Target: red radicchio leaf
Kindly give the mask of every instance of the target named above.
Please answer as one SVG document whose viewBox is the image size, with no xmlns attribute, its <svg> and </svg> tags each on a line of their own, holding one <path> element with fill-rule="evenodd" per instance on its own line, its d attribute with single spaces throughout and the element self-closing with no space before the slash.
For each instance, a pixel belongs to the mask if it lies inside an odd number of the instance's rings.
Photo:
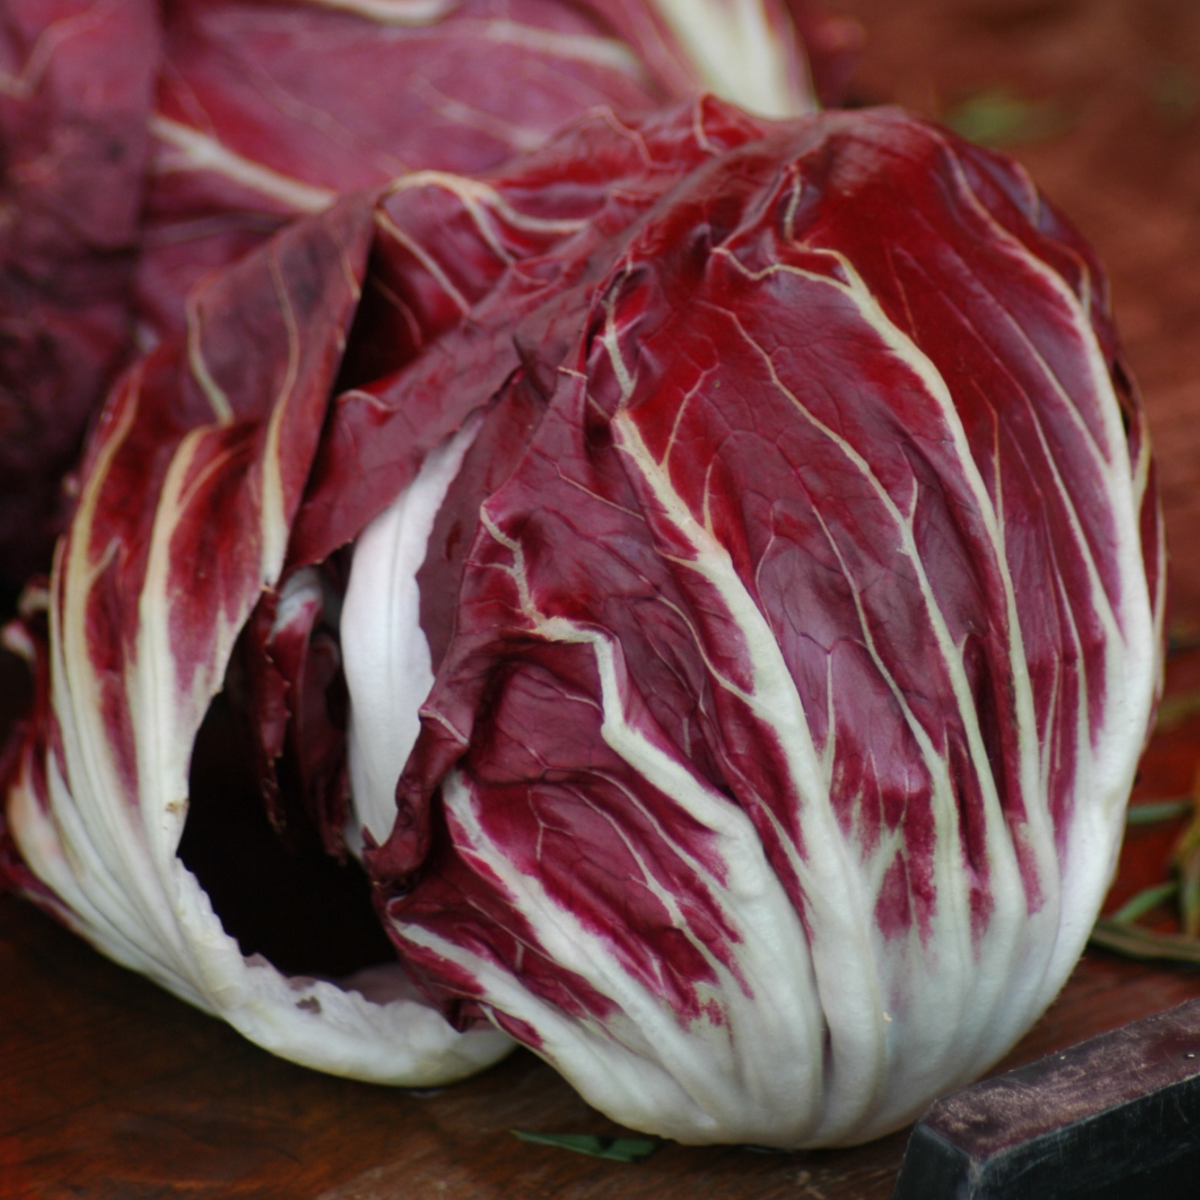
<svg viewBox="0 0 1200 1200">
<path fill-rule="evenodd" d="M 771 123 L 756 120 L 708 98 L 649 121 L 618 122 L 610 112 L 589 118 L 513 168 L 474 178 L 423 171 L 396 183 L 379 207 L 378 234 L 354 338 L 377 348 L 370 360 L 379 377 L 338 396 L 288 552 L 292 566 L 319 562 L 350 540 L 411 481 L 426 453 L 460 427 L 469 414 L 487 404 L 513 372 L 524 365 L 543 389 L 553 389 L 563 352 L 574 335 L 573 323 L 629 226 L 694 167 L 729 148 L 760 137 Z"/>
<path fill-rule="evenodd" d="M 294 223 L 190 296 L 183 333 L 135 366 L 109 401 L 84 465 L 80 507 L 58 557 L 50 594 L 50 711 L 29 730 L 8 796 L 8 826 L 30 868 L 86 937 L 282 1054 L 370 1080 L 451 1079 L 496 1058 L 507 1042 L 495 1032 L 456 1035 L 407 989 L 397 965 L 343 983 L 285 977 L 258 956 L 243 956 L 176 855 L 187 800 L 188 756 L 241 635 L 259 778 L 299 789 L 330 850 L 361 849 L 404 966 L 460 1028 L 486 1019 L 553 1061 L 591 1102 L 624 1123 L 680 1139 L 800 1146 L 864 1140 L 908 1121 L 936 1091 L 967 1081 L 1003 1053 L 1053 997 L 1082 946 L 1111 870 L 1137 753 L 1154 703 L 1162 601 L 1161 536 L 1138 397 L 1121 369 L 1101 274 L 1086 248 L 1011 164 L 892 111 L 835 114 L 779 125 L 707 99 L 646 119 L 597 114 L 544 151 L 479 178 L 428 169 Z M 329 203 L 336 183 L 286 175 L 275 217 Z M 241 212 L 263 175 L 229 173 L 219 153 L 214 211 Z M 208 203 L 209 172 L 179 164 L 180 204 Z M 225 16 L 264 6 L 194 3 L 179 11 Z M 355 541 L 344 596 L 332 559 Z M 350 697 L 343 763 L 338 665 Z"/>
<path fill-rule="evenodd" d="M 357 543 L 346 605 L 385 551 L 373 533 L 431 494 L 461 539 L 476 513 L 466 552 L 431 539 L 417 581 L 451 591 L 420 597 L 440 660 L 431 691 L 388 701 L 420 709 L 421 728 L 400 777 L 392 836 L 365 855 L 402 957 L 457 1020 L 483 1014 L 555 1063 L 590 1101 L 624 1124 L 688 1141 L 739 1140 L 790 1146 L 864 1140 L 909 1121 L 936 1091 L 965 1082 L 997 1059 L 1053 998 L 1080 951 L 1111 872 L 1130 783 L 1154 701 L 1161 625 L 1161 541 L 1142 418 L 1118 363 L 1100 268 L 1013 165 L 893 111 L 810 118 L 702 161 L 636 223 L 593 252 L 588 285 L 545 307 L 540 328 L 575 326 L 575 340 L 532 339 L 542 357 L 562 346 L 556 385 L 524 451 L 489 496 L 469 449 L 442 502 L 417 480 Z M 404 623 L 381 602 L 366 618 L 341 622 L 351 701 L 351 762 L 375 752 L 357 716 L 384 695 L 348 665 Z M 538 389 L 518 370 L 496 401 L 527 412 Z"/>
</svg>

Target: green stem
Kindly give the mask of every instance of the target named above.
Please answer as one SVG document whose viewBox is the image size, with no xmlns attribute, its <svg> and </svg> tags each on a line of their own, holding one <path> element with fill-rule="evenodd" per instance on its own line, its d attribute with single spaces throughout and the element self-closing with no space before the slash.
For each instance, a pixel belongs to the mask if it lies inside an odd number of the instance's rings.
<svg viewBox="0 0 1200 1200">
<path fill-rule="evenodd" d="M 1178 893 L 1180 885 L 1175 880 L 1144 889 L 1134 896 L 1107 919 L 1118 924 L 1131 924 Z"/>
<path fill-rule="evenodd" d="M 1119 924 L 1110 919 L 1101 919 L 1096 922 L 1090 940 L 1090 944 L 1137 959 L 1148 960 L 1164 960 L 1187 963 L 1200 964 L 1200 941 L 1177 934 L 1158 933 L 1136 926 Z"/>
<path fill-rule="evenodd" d="M 1130 826 L 1152 824 L 1166 821 L 1190 814 L 1195 806 L 1194 800 L 1187 796 L 1130 805 L 1126 812 L 1126 824 Z"/>
</svg>

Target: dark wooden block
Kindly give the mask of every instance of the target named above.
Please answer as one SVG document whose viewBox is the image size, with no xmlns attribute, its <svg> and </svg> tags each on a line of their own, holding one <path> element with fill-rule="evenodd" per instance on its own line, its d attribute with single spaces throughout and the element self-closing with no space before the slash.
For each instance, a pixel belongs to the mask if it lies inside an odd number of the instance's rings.
<svg viewBox="0 0 1200 1200">
<path fill-rule="evenodd" d="M 1200 999 L 1093 1038 L 1071 1048 L 978 1083 L 935 1102 L 913 1129 L 892 1200 L 1086 1200 L 1196 1200 L 1200 1195 Z"/>
</svg>

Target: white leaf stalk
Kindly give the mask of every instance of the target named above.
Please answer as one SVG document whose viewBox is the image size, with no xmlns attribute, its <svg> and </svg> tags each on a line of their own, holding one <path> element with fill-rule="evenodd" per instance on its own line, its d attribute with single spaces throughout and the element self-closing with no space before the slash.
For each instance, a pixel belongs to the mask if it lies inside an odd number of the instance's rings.
<svg viewBox="0 0 1200 1200">
<path fill-rule="evenodd" d="M 420 597 L 416 575 L 423 562 L 433 522 L 479 428 L 478 414 L 445 443 L 428 454 L 414 482 L 400 493 L 390 506 L 370 523 L 356 541 L 352 567 L 339 623 L 343 662 L 351 703 L 347 736 L 353 810 L 346 831 L 346 842 L 355 853 L 361 853 L 364 827 L 379 844 L 388 838 L 396 815 L 395 788 L 420 728 L 419 710 L 433 683 L 429 646 L 420 624 Z"/>
<path fill-rule="evenodd" d="M 652 6 L 658 11 L 693 64 L 699 81 L 715 94 L 761 116 L 779 119 L 803 115 L 816 110 L 809 79 L 797 77 L 785 51 L 787 40 L 797 38 L 786 14 L 777 11 L 771 0 L 652 0 Z M 795 61 L 803 61 L 801 51 Z"/>
</svg>

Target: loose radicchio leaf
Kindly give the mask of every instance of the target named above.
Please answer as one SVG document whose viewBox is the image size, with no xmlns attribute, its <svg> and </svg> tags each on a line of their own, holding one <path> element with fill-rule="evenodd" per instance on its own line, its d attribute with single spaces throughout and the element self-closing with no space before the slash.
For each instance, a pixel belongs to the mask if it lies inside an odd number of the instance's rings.
<svg viewBox="0 0 1200 1200">
<path fill-rule="evenodd" d="M 165 55 L 153 125 L 155 150 L 139 289 L 144 318 L 159 333 L 181 326 L 183 299 L 197 278 L 233 260 L 296 214 L 322 210 L 336 195 L 377 186 L 421 168 L 473 174 L 535 147 L 592 108 L 641 113 L 676 98 L 711 89 L 767 115 L 794 115 L 812 110 L 803 50 L 781 0 L 686 0 L 624 0 L 617 4 L 565 3 L 561 0 L 467 0 L 330 3 L 324 0 L 178 0 L 165 8 Z"/>
<path fill-rule="evenodd" d="M 1157 691 L 1163 551 L 1142 416 L 1117 358 L 1101 273 L 1088 251 L 1011 164 L 893 111 L 811 118 L 713 156 L 604 249 L 608 272 L 562 302 L 576 333 L 561 354 L 554 391 L 513 468 L 482 501 L 470 450 L 443 507 L 477 516 L 456 570 L 434 569 L 443 548 L 435 531 L 417 583 L 457 581 L 457 592 L 420 598 L 419 612 L 454 605 L 416 740 L 398 784 L 395 828 L 366 858 L 402 958 L 457 1021 L 485 1016 L 553 1062 L 590 1102 L 624 1125 L 684 1140 L 795 1146 L 860 1142 L 910 1121 L 937 1091 L 964 1083 L 998 1059 L 1050 1002 L 1082 949 L 1113 867 L 1126 799 Z M 383 645 L 384 630 L 411 654 L 412 617 L 378 602 L 374 617 L 342 626 L 342 644 Z M 359 541 L 351 571 L 384 588 L 377 560 L 406 535 L 402 518 L 390 536 Z M 350 706 L 410 713 L 414 696 L 349 679 Z"/>
<path fill-rule="evenodd" d="M 48 566 L 51 546 L 63 519 L 60 480 L 75 459 L 87 423 L 128 352 L 132 324 L 131 289 L 149 141 L 148 129 L 158 54 L 157 5 L 151 0 L 8 0 L 0 17 L 0 145 L 3 149 L 0 244 L 0 585 L 16 582 Z"/>
<path fill-rule="evenodd" d="M 141 348 L 184 328 L 188 292 L 206 275 L 235 261 L 295 216 L 322 210 L 340 195 L 385 183 L 418 167 L 476 173 L 535 145 L 597 106 L 638 113 L 706 87 L 759 111 L 792 115 L 812 108 L 803 48 L 783 0 L 625 1 L 616 5 L 534 0 L 181 0 L 162 6 L 147 0 L 15 0 L 0 19 L 0 143 L 4 148 L 5 227 L 0 246 L 0 581 L 14 585 L 48 564 L 50 547 L 70 509 L 60 483 L 76 457 L 86 424 L 134 347 L 134 269 Z"/>
<path fill-rule="evenodd" d="M 85 462 L 78 510 L 58 550 L 48 603 L 49 706 L 39 711 L 9 785 L 7 828 L 40 888 L 33 895 L 110 956 L 147 974 L 187 1001 L 224 1017 L 250 1038 L 287 1057 L 360 1078 L 399 1083 L 454 1079 L 494 1060 L 509 1048 L 509 1040 L 495 1031 L 460 1036 L 414 992 L 397 963 L 372 965 L 339 983 L 304 975 L 290 978 L 259 953 L 245 952 L 224 928 L 199 880 L 182 861 L 190 782 L 207 763 L 191 761 L 203 721 L 214 714 L 235 642 L 263 593 L 279 584 L 287 538 L 316 447 L 345 338 L 357 302 L 374 226 L 371 197 L 349 199 L 288 229 L 194 295 L 187 337 L 167 343 L 133 367 L 109 399 Z M 296 598 L 284 588 L 275 625 L 277 654 L 293 625 L 317 627 L 290 614 Z M 204 847 L 190 847 L 191 862 L 205 863 Z"/>
</svg>

